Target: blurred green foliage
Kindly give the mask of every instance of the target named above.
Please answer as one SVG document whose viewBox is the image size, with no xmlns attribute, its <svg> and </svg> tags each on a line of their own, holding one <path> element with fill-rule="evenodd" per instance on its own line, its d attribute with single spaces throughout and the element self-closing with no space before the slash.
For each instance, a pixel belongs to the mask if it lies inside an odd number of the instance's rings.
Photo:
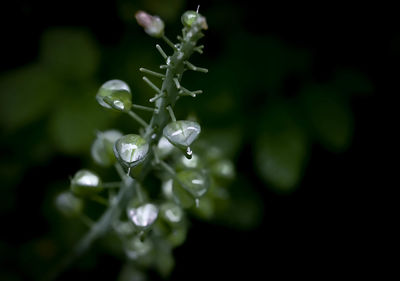
<svg viewBox="0 0 400 281">
<path fill-rule="evenodd" d="M 295 191 L 301 181 L 313 144 L 318 144 L 335 153 L 345 151 L 351 144 L 354 128 L 351 100 L 355 94 L 369 94 L 372 90 L 372 85 L 364 74 L 354 69 L 338 69 L 330 78 L 316 82 L 312 75 L 313 57 L 308 50 L 298 48 L 273 37 L 261 37 L 242 31 L 238 23 L 233 23 L 235 32 L 226 29 L 218 18 L 224 12 L 223 7 L 218 6 L 202 13 L 207 16 L 211 32 L 222 40 L 218 57 L 207 58 L 208 45 L 213 45 L 212 39 L 206 43 L 205 53 L 200 64 L 211 70 L 204 79 L 195 79 L 188 74 L 185 83 L 196 89 L 203 89 L 204 94 L 198 97 L 195 103 L 190 99 L 183 100 L 175 113 L 180 116 L 191 115 L 199 119 L 205 129 L 202 138 L 216 145 L 223 156 L 239 159 L 244 153 L 249 163 L 244 164 L 256 171 L 267 188 L 275 192 L 287 194 Z M 152 94 L 142 81 L 138 69 L 144 65 L 154 68 L 159 62 L 158 53 L 152 48 L 154 41 L 141 35 L 139 29 L 129 27 L 114 46 L 101 46 L 92 33 L 82 28 L 62 28 L 47 29 L 41 38 L 40 53 L 37 60 L 19 68 L 0 74 L 0 123 L 3 140 L 9 151 L 0 158 L 0 179 L 8 197 L 0 199 L 0 210 L 5 213 L 17 208 L 14 202 L 15 188 L 22 181 L 21 176 L 32 167 L 46 163 L 60 154 L 69 157 L 83 157 L 88 166 L 92 165 L 88 158 L 91 144 L 97 131 L 116 127 L 127 133 L 133 131 L 130 120 L 117 114 L 104 113 L 95 100 L 97 89 L 105 79 L 118 78 L 125 80 L 131 85 L 135 103 L 144 103 Z M 67 174 L 65 178 L 46 183 L 47 198 L 42 210 L 53 226 L 51 233 L 42 238 L 36 238 L 22 247 L 23 258 L 30 261 L 40 256 L 34 263 L 21 261 L 28 275 L 35 279 L 40 277 L 42 264 L 51 264 L 54 257 L 63 253 L 83 232 L 82 226 L 54 214 L 52 199 L 56 192 L 68 185 Z M 249 229 L 256 227 L 262 219 L 263 206 L 251 179 L 241 173 L 242 163 L 236 162 L 239 168 L 237 180 L 230 186 L 232 193 L 232 203 L 227 206 L 221 202 L 212 206 L 206 197 L 196 215 L 234 228 Z M 132 19 L 131 11 L 141 7 L 159 15 L 168 21 L 175 20 L 185 6 L 182 0 L 174 0 L 167 5 L 164 1 L 133 1 L 120 0 L 120 17 L 125 19 L 128 27 Z M 158 264 L 161 272 L 168 273 L 172 267 L 173 260 L 167 254 L 160 253 Z M 294 77 L 299 81 L 298 89 L 287 94 L 288 79 Z M 0 249 L 8 247 L 2 243 Z"/>
</svg>

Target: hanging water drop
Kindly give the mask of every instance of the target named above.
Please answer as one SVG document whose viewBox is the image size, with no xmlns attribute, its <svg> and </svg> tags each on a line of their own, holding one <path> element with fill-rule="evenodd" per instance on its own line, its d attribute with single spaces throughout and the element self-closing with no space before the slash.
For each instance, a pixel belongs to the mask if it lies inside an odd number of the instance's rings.
<svg viewBox="0 0 400 281">
<path fill-rule="evenodd" d="M 103 189 L 101 180 L 99 176 L 93 172 L 86 170 L 79 170 L 74 176 L 71 181 L 71 183 L 70 187 L 72 192 L 77 195 L 82 196 L 88 196 L 96 194 L 102 191 Z"/>
<path fill-rule="evenodd" d="M 191 158 L 192 160 L 192 155 L 193 153 L 190 147 L 187 147 L 186 151 L 185 152 L 185 157 L 190 160 Z"/>
<path fill-rule="evenodd" d="M 127 112 L 131 110 L 132 104 L 132 97 L 130 89 L 128 85 L 124 82 L 116 79 L 108 81 L 102 85 L 97 94 L 96 98 L 100 105 L 106 108 L 112 108 L 116 110 L 121 111 Z"/>
<path fill-rule="evenodd" d="M 128 168 L 132 168 L 136 166 L 144 160 L 148 154 L 149 146 L 145 139 L 138 135 L 134 134 L 129 134 L 122 137 L 117 141 L 115 142 L 114 149 L 114 153 L 117 159 L 124 165 Z"/>
<path fill-rule="evenodd" d="M 127 215 L 134 225 L 140 228 L 147 228 L 153 224 L 156 220 L 158 216 L 158 209 L 156 205 L 150 203 L 146 203 L 146 204 L 141 205 L 138 207 L 131 207 L 127 209 Z"/>
<path fill-rule="evenodd" d="M 210 183 L 208 176 L 204 173 L 200 171 L 194 170 L 183 170 L 185 171 L 178 172 L 175 177 L 173 183 L 173 189 L 174 199 L 185 208 L 189 208 L 195 204 L 195 199 L 203 196 L 209 189 Z"/>
<path fill-rule="evenodd" d="M 192 152 L 189 147 L 197 138 L 201 131 L 201 127 L 197 122 L 185 120 L 181 120 L 179 121 L 171 122 L 165 127 L 163 131 L 163 135 L 174 145 L 183 150 L 185 150 L 185 155 L 190 159 Z"/>
<path fill-rule="evenodd" d="M 166 221 L 171 224 L 175 224 L 181 222 L 183 219 L 183 211 L 179 206 L 174 203 L 170 202 L 168 202 L 161 205 L 160 210 L 160 214 L 162 218 Z"/>
<path fill-rule="evenodd" d="M 83 207 L 83 201 L 79 198 L 75 197 L 74 195 L 67 191 L 65 191 L 57 196 L 56 199 L 56 203 L 55 201 L 56 206 L 63 215 L 70 217 L 76 216 L 82 213 Z"/>
<path fill-rule="evenodd" d="M 135 260 L 149 253 L 153 246 L 150 239 L 140 239 L 140 237 L 134 237 L 126 243 L 125 248 L 125 252 L 128 258 Z"/>
</svg>

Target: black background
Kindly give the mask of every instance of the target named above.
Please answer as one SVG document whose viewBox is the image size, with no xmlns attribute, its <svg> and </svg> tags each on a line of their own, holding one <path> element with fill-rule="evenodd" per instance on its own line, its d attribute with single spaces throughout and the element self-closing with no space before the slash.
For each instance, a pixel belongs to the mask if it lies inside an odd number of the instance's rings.
<svg viewBox="0 0 400 281">
<path fill-rule="evenodd" d="M 399 61 L 399 34 L 395 27 L 398 22 L 393 8 L 382 5 L 378 7 L 372 5 L 333 2 L 325 4 L 287 3 L 277 4 L 264 1 L 265 7 L 256 1 L 217 1 L 219 5 L 232 6 L 241 13 L 240 21 L 246 31 L 257 34 L 272 34 L 292 45 L 309 48 L 315 57 L 314 75 L 318 78 L 343 65 L 356 67 L 364 72 L 374 85 L 374 95 L 357 99 L 352 105 L 355 118 L 355 131 L 352 146 L 343 154 L 333 154 L 315 144 L 300 189 L 290 196 L 279 196 L 263 188 L 257 189 L 264 203 L 263 223 L 255 230 L 243 232 L 197 221 L 193 222 L 188 241 L 175 251 L 177 265 L 170 280 L 249 279 L 264 279 L 275 275 L 316 276 L 320 277 L 340 275 L 350 269 L 354 273 L 361 269 L 365 274 L 376 269 L 371 261 L 375 259 L 376 241 L 371 235 L 376 229 L 373 225 L 378 219 L 377 208 L 381 204 L 379 195 L 386 187 L 377 175 L 378 143 L 386 134 L 378 115 L 387 103 L 382 103 L 383 97 L 391 99 L 387 94 L 394 91 L 393 84 L 398 78 L 395 68 Z M 1 9 L 1 60 L 0 71 L 4 72 L 35 60 L 38 53 L 38 42 L 41 34 L 47 27 L 59 25 L 88 27 L 96 36 L 99 41 L 109 44 L 118 39 L 125 24 L 118 18 L 116 4 L 91 1 L 73 1 L 16 1 Z M 14 247 L 36 235 L 46 232 L 47 223 L 38 210 L 30 210 L 31 221 L 24 222 L 23 230 L 11 226 L 27 212 L 24 206 L 33 201 L 40 201 L 43 194 L 33 191 L 23 191 L 18 187 L 17 211 L 3 219 L 2 225 L 15 231 L 2 233 L 1 238 Z M 107 256 L 100 256 L 95 272 L 83 272 L 73 267 L 63 276 L 61 280 L 114 280 L 120 266 L 119 261 Z M 43 168 L 49 169 L 55 163 L 65 163 L 52 170 L 54 178 L 62 177 L 69 170 L 68 166 L 78 166 L 79 159 L 56 159 L 47 167 L 34 167 L 25 175 L 21 187 L 32 181 Z M 237 169 L 254 181 L 254 186 L 262 186 L 249 163 L 246 147 L 239 157 Z M 201 1 L 203 14 L 212 5 L 212 1 Z M 218 59 L 220 49 L 211 46 L 209 52 Z M 5 262 L 5 266 L 18 268 L 12 257 Z M 186 7 L 193 9 L 199 2 L 188 1 Z M 158 278 L 155 273 L 150 278 Z"/>
</svg>

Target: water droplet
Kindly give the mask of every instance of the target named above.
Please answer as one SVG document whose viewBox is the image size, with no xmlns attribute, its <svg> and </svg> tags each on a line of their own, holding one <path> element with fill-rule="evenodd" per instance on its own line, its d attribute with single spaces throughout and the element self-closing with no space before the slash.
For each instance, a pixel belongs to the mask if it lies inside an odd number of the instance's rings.
<svg viewBox="0 0 400 281">
<path fill-rule="evenodd" d="M 190 147 L 187 147 L 186 151 L 185 152 L 185 157 L 190 160 L 191 159 L 192 159 L 193 152 L 192 151 Z"/>
<path fill-rule="evenodd" d="M 204 195 L 207 191 L 209 187 L 209 180 L 207 176 L 203 173 L 199 171 L 195 170 L 185 170 L 178 173 L 177 173 L 176 177 L 176 181 L 187 191 L 195 198 L 198 198 Z"/>
<path fill-rule="evenodd" d="M 157 136 L 155 133 L 151 135 L 151 138 L 154 140 Z"/>
<path fill-rule="evenodd" d="M 201 131 L 201 128 L 199 124 L 193 121 L 181 120 L 180 121 L 172 122 L 165 127 L 163 131 L 163 135 L 174 145 L 182 149 L 187 150 L 186 153 L 189 156 L 191 156 L 191 151 L 189 147 L 197 138 Z"/>
<path fill-rule="evenodd" d="M 171 58 L 169 57 L 167 57 L 166 62 L 167 65 L 170 65 L 171 62 Z"/>
<path fill-rule="evenodd" d="M 124 82 L 116 79 L 108 81 L 101 86 L 96 96 L 96 98 L 100 105 L 106 108 L 112 108 L 119 111 L 124 111 L 126 112 L 130 110 L 132 106 L 132 97 L 130 89 L 128 85 Z"/>
<path fill-rule="evenodd" d="M 96 163 L 100 165 L 105 167 L 110 166 L 115 162 L 115 157 L 113 151 L 113 147 L 115 142 L 121 137 L 122 137 L 122 133 L 116 130 L 107 130 L 109 131 L 99 132 L 96 139 L 93 143 L 91 149 L 91 153 L 92 157 Z"/>
<path fill-rule="evenodd" d="M 139 237 L 134 237 L 126 243 L 125 248 L 125 252 L 128 258 L 135 260 L 149 253 L 151 250 L 153 246 L 150 239 L 141 240 Z"/>
<path fill-rule="evenodd" d="M 128 216 L 135 226 L 139 227 L 140 228 L 146 228 L 150 226 L 154 223 L 158 216 L 158 209 L 156 205 L 149 203 L 145 204 L 135 208 L 128 208 L 127 213 Z"/>
<path fill-rule="evenodd" d="M 173 194 L 172 189 L 173 180 L 171 179 L 167 180 L 162 183 L 162 191 L 165 197 L 170 199 L 173 198 Z"/>
<path fill-rule="evenodd" d="M 196 20 L 199 16 L 199 14 L 197 12 L 193 11 L 187 11 L 182 15 L 181 20 L 183 25 L 187 27 L 191 27 L 192 25 Z"/>
<path fill-rule="evenodd" d="M 86 170 L 79 170 L 74 176 L 71 181 L 71 185 L 70 187 L 72 192 L 77 195 L 83 196 L 87 196 L 95 194 L 100 192 L 103 190 L 101 180 L 99 176 L 93 172 Z"/>
<path fill-rule="evenodd" d="M 181 222 L 183 218 L 183 211 L 179 206 L 174 203 L 170 202 L 166 202 L 168 203 L 164 203 L 160 208 L 160 213 L 162 218 L 166 221 L 170 223 L 175 224 Z"/>
<path fill-rule="evenodd" d="M 212 165 L 210 170 L 213 176 L 223 180 L 232 180 L 235 176 L 235 172 L 233 163 L 229 160 L 225 159 L 220 159 L 222 160 L 219 160 L 213 164 Z"/>
<path fill-rule="evenodd" d="M 55 201 L 56 206 L 63 215 L 71 217 L 74 216 L 81 214 L 83 209 L 83 201 L 79 198 L 75 197 L 74 195 L 67 191 L 64 192 L 59 194 L 56 198 L 56 203 Z"/>
<path fill-rule="evenodd" d="M 148 153 L 149 146 L 145 139 L 138 135 L 134 134 L 129 134 L 122 137 L 115 142 L 114 149 L 114 153 L 118 160 L 127 167 L 130 168 L 134 167 L 143 161 L 146 157 Z"/>
<path fill-rule="evenodd" d="M 195 201 L 196 208 L 198 208 L 200 203 L 199 198 L 196 198 Z"/>
</svg>

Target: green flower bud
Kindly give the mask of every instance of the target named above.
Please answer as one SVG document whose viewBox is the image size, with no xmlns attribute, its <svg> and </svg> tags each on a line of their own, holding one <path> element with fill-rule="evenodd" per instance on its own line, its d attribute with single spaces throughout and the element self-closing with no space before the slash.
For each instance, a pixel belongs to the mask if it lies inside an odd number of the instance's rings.
<svg viewBox="0 0 400 281">
<path fill-rule="evenodd" d="M 88 196 L 96 194 L 102 191 L 103 190 L 102 185 L 102 183 L 100 177 L 96 174 L 90 171 L 86 170 L 79 170 L 74 176 L 71 181 L 71 185 L 70 187 L 72 192 L 77 195 L 82 196 Z"/>
<path fill-rule="evenodd" d="M 190 150 L 190 146 L 197 138 L 201 131 L 201 127 L 197 122 L 184 120 L 176 121 L 170 123 L 164 127 L 163 132 L 164 137 L 168 139 L 172 144 L 184 151 L 187 158 L 192 158 L 192 151 Z"/>
<path fill-rule="evenodd" d="M 202 172 L 195 170 L 186 170 L 178 173 L 177 174 L 173 182 L 173 192 L 174 198 L 182 207 L 187 208 L 193 206 L 197 199 L 203 196 L 207 191 L 210 185 L 209 178 Z"/>
<path fill-rule="evenodd" d="M 139 25 L 143 27 L 146 33 L 151 36 L 154 37 L 158 38 L 163 36 L 164 34 L 164 22 L 157 16 L 152 16 L 149 14 L 143 11 L 138 11 L 135 15 L 135 17 Z"/>
<path fill-rule="evenodd" d="M 75 197 L 73 194 L 68 191 L 59 194 L 56 198 L 56 206 L 62 214 L 68 217 L 73 217 L 78 215 L 82 213 L 83 207 L 83 201 L 79 198 Z"/>
<path fill-rule="evenodd" d="M 138 135 L 134 134 L 129 134 L 122 137 L 115 142 L 114 149 L 114 153 L 117 159 L 123 164 L 129 168 L 135 167 L 145 159 L 148 154 L 149 146 L 145 139 Z"/>
<path fill-rule="evenodd" d="M 99 132 L 96 139 L 92 145 L 91 149 L 91 153 L 92 157 L 96 163 L 100 165 L 105 167 L 110 166 L 114 164 L 116 159 L 113 150 L 114 143 L 120 138 L 122 137 L 122 133 L 116 130 L 107 130 L 109 131 Z"/>
<path fill-rule="evenodd" d="M 127 215 L 128 217 L 135 226 L 141 229 L 145 229 L 149 227 L 154 224 L 154 223 L 158 217 L 158 213 L 159 211 L 157 206 L 153 204 L 149 203 L 146 203 L 141 205 L 137 207 L 128 207 L 127 210 Z"/>
<path fill-rule="evenodd" d="M 194 23 L 198 22 L 203 29 L 208 29 L 208 27 L 207 23 L 205 19 L 202 15 L 197 12 L 189 10 L 184 13 L 181 18 L 182 23 L 185 27 L 189 27 L 190 28 Z"/>
</svg>

